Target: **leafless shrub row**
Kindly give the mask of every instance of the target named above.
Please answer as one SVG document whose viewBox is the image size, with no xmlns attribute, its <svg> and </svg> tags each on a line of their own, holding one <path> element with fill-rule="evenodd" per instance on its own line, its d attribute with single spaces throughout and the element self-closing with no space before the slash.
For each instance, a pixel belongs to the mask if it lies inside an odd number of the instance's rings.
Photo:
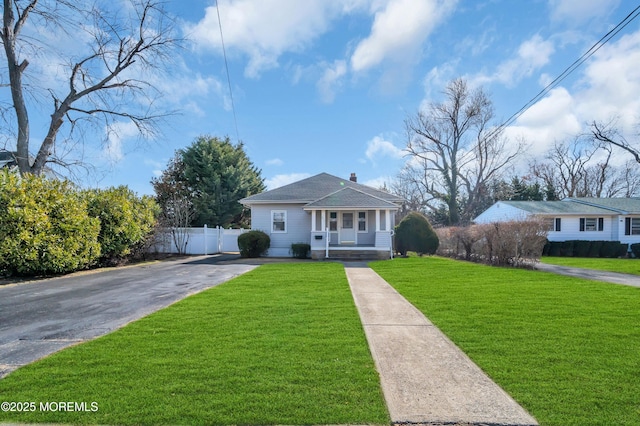
<svg viewBox="0 0 640 426">
<path fill-rule="evenodd" d="M 514 266 L 521 267 L 530 265 L 539 259 L 546 241 L 548 227 L 544 222 L 533 220 L 522 221 L 500 222 L 462 227 L 441 228 L 436 230 L 440 243 L 437 254 L 444 256 L 480 262 L 498 266 Z"/>
</svg>

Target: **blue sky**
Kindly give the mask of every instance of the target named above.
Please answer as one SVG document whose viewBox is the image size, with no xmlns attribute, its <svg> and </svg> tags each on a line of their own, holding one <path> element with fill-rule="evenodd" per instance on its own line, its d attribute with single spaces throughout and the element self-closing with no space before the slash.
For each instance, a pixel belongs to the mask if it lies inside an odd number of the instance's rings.
<svg viewBox="0 0 640 426">
<path fill-rule="evenodd" d="M 638 5 L 636 1 L 582 0 L 218 0 L 237 121 L 237 133 L 230 99 L 214 0 L 168 0 L 167 7 L 176 18 L 178 31 L 189 39 L 166 79 L 155 84 L 164 93 L 166 102 L 182 112 L 163 124 L 163 137 L 142 144 L 126 126 L 105 145 L 93 147 L 93 160 L 98 170 L 82 179 L 86 186 L 128 185 L 139 194 L 153 194 L 149 181 L 162 170 L 176 149 L 187 147 L 201 133 L 242 140 L 250 159 L 260 169 L 269 189 L 321 172 L 347 177 L 355 171 L 360 182 L 377 186 L 394 177 L 406 160 L 402 150 L 405 146 L 404 119 L 426 104 L 441 101 L 441 91 L 450 80 L 464 76 L 472 86 L 483 86 L 494 102 L 497 123 L 506 120 Z M 509 138 L 524 138 L 529 144 L 527 159 L 540 157 L 553 141 L 567 139 L 584 129 L 587 122 L 617 117 L 620 127 L 630 139 L 636 137 L 640 120 L 640 20 L 634 21 L 505 131 Z M 33 129 L 34 139 L 45 130 Z"/>
</svg>

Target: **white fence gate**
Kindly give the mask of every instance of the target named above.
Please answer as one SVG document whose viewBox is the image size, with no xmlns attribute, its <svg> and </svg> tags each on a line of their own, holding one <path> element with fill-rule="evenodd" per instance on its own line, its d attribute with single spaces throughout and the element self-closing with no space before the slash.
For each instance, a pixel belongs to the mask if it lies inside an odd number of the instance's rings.
<svg viewBox="0 0 640 426">
<path fill-rule="evenodd" d="M 219 227 L 209 229 L 206 225 L 202 228 L 180 228 L 173 230 L 181 237 L 177 240 L 186 247 L 182 253 L 193 255 L 203 255 L 230 252 L 239 252 L 237 241 L 239 235 L 250 230 L 246 229 L 226 229 Z M 178 253 L 171 230 L 167 230 L 157 235 L 155 243 L 150 248 L 150 252 L 163 253 Z"/>
</svg>

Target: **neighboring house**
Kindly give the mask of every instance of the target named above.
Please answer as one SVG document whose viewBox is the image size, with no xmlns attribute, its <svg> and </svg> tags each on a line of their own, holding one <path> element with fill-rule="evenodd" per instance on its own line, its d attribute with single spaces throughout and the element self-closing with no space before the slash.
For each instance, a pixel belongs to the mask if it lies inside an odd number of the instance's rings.
<svg viewBox="0 0 640 426">
<path fill-rule="evenodd" d="M 522 220 L 533 217 L 538 217 L 546 220 L 549 226 L 548 239 L 552 241 L 586 240 L 619 241 L 626 244 L 640 243 L 640 198 L 568 198 L 561 201 L 499 201 L 477 217 L 474 222 L 479 224 L 484 223 L 518 220 Z"/>
<path fill-rule="evenodd" d="M 11 167 L 17 166 L 17 162 L 15 158 L 15 153 L 13 152 L 8 151 L 4 150 L 0 150 L 0 168 L 6 167 L 9 168 L 13 168 Z"/>
<path fill-rule="evenodd" d="M 291 256 L 291 245 L 295 243 L 310 243 L 312 259 L 353 257 L 382 259 L 392 257 L 392 239 L 395 222 L 395 213 L 404 201 L 401 197 L 357 183 L 356 175 L 352 173 L 350 179 L 344 179 L 324 173 L 282 187 L 244 198 L 240 202 L 251 209 L 252 230 L 262 230 L 270 236 L 271 244 L 267 255 L 276 257 Z"/>
</svg>

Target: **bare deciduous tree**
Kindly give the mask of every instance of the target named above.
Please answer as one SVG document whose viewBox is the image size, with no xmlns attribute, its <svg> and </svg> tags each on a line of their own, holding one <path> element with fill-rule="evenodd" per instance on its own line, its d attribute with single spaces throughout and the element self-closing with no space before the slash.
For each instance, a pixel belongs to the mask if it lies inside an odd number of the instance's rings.
<svg viewBox="0 0 640 426">
<path fill-rule="evenodd" d="M 163 9 L 162 3 L 152 0 L 131 0 L 127 6 L 118 10 L 84 6 L 87 3 L 68 0 L 3 0 L 3 26 L 0 36 L 4 48 L 13 114 L 9 115 L 15 134 L 16 156 L 20 173 L 41 174 L 47 163 L 68 164 L 60 155 L 56 155 L 56 142 L 63 128 L 68 131 L 67 138 L 75 144 L 82 133 L 80 123 L 87 122 L 103 125 L 107 129 L 114 129 L 119 121 L 132 122 L 143 136 L 155 134 L 157 120 L 169 113 L 155 110 L 154 102 L 159 94 L 145 73 L 162 65 L 180 41 L 173 36 L 172 23 Z M 27 101 L 38 97 L 36 84 L 28 84 L 29 64 L 42 52 L 55 50 L 56 46 L 37 38 L 43 34 L 35 32 L 34 28 L 45 28 L 54 33 L 73 34 L 78 43 L 86 43 L 81 52 L 58 57 L 65 69 L 64 83 L 54 87 L 42 87 L 50 99 L 50 116 L 46 128 L 33 133 L 46 135 L 32 152 L 30 113 L 37 109 Z"/>
<path fill-rule="evenodd" d="M 422 196 L 426 207 L 435 211 L 443 204 L 447 205 L 448 217 L 447 224 L 452 225 L 471 220 L 477 208 L 478 203 L 492 180 L 498 178 L 500 174 L 521 151 L 520 143 L 508 149 L 500 128 L 490 127 L 494 114 L 492 102 L 482 89 L 471 90 L 464 79 L 456 79 L 449 83 L 444 91 L 445 101 L 441 103 L 434 103 L 405 120 L 408 142 L 406 150 L 411 158 L 399 178 L 406 184 L 414 185 Z"/>
<path fill-rule="evenodd" d="M 575 197 L 600 197 L 633 196 L 638 194 L 640 178 L 640 170 L 636 167 L 632 167 L 629 161 L 624 166 L 617 166 L 612 163 L 613 155 L 612 146 L 599 140 L 587 140 L 582 136 L 577 136 L 572 141 L 556 142 L 542 161 L 536 161 L 530 164 L 531 173 L 542 182 L 545 187 L 554 189 L 558 198 Z"/>
<path fill-rule="evenodd" d="M 616 128 L 615 124 L 615 120 L 611 120 L 607 123 L 601 123 L 593 121 L 591 125 L 591 134 L 595 140 L 621 148 L 631 154 L 634 158 L 635 162 L 640 163 L 640 149 L 629 142 L 626 139 Z"/>
</svg>

